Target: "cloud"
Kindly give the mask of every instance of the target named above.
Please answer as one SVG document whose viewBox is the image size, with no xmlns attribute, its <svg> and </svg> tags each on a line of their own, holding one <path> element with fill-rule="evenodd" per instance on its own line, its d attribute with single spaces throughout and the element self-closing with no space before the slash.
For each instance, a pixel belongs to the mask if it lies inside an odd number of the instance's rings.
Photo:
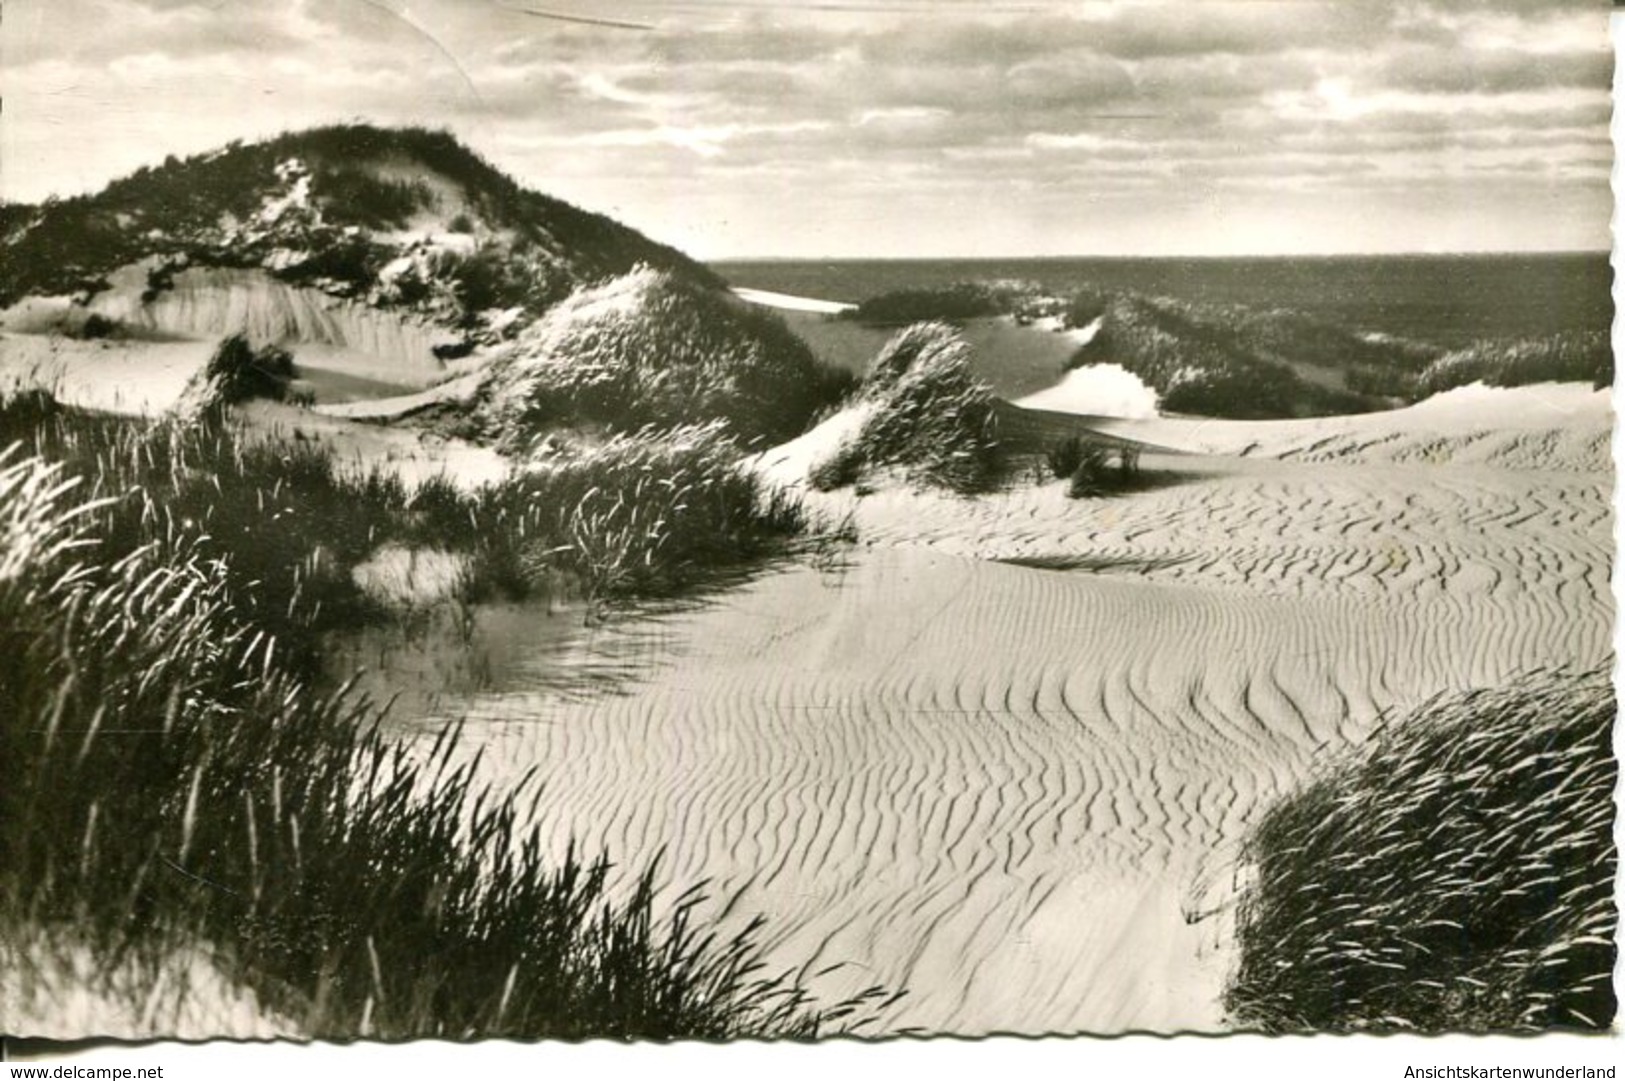
<svg viewBox="0 0 1625 1081">
<path fill-rule="evenodd" d="M 1135 205 L 1149 222 L 1169 206 L 1267 206 L 1271 189 L 1360 193 L 1343 201 L 1352 219 L 1373 217 L 1359 199 L 1400 200 L 1401 180 L 1419 188 L 1413 204 L 1475 183 L 1545 204 L 1567 192 L 1589 209 L 1604 195 L 1611 58 L 1603 13 L 1565 3 L 1333 2 L 1254 3 L 928 4 L 899 0 L 890 12 L 618 0 L 559 0 L 559 10 L 651 26 L 644 31 L 539 18 L 491 0 L 276 0 L 250 5 L 177 0 L 10 0 L 0 34 L 6 107 L 0 151 L 27 165 L 0 176 L 9 198 L 88 188 L 146 161 L 302 124 L 354 118 L 448 126 L 528 182 L 659 231 L 674 205 L 732 206 L 729 245 L 769 250 L 798 236 L 869 235 L 834 219 L 761 232 L 769 211 L 745 212 L 743 202 L 760 198 L 781 209 L 793 198 L 868 219 L 864 199 L 939 213 L 938 197 L 1010 225 L 1010 236 L 1044 237 L 1025 223 L 1060 191 L 1075 202 Z"/>
</svg>

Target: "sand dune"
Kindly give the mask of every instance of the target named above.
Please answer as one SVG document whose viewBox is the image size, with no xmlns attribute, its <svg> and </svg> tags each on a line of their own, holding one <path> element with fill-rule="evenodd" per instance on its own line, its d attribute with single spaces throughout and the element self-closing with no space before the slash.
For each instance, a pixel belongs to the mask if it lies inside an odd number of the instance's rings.
<svg viewBox="0 0 1625 1081">
<path fill-rule="evenodd" d="M 1526 422 L 1504 438 L 1544 446 L 1537 469 L 1451 455 L 1400 461 L 1370 443 L 1399 430 L 1423 438 L 1416 411 L 1323 423 L 1354 449 L 1321 462 L 1187 454 L 1146 457 L 1147 469 L 1179 470 L 1178 483 L 1111 500 L 1067 501 L 1058 482 L 970 501 L 894 488 L 847 502 L 863 540 L 845 564 L 779 569 L 696 610 L 632 622 L 644 668 L 613 695 L 570 695 L 526 675 L 547 657 L 494 665 L 490 688 L 440 704 L 438 716 L 470 715 L 469 745 L 499 785 L 539 765 L 542 819 L 557 850 L 574 834 L 634 862 L 662 848 L 672 882 L 709 881 L 730 922 L 767 912 L 774 962 L 850 965 L 814 982 L 829 994 L 878 982 L 911 991 L 886 1019 L 891 1025 L 961 1033 L 1219 1029 L 1234 845 L 1264 804 L 1299 781 L 1328 747 L 1359 740 L 1382 710 L 1407 707 L 1442 689 L 1497 683 L 1538 665 L 1601 663 L 1611 649 L 1611 477 L 1585 448 L 1606 432 L 1607 405 L 1563 389 L 1554 400 L 1579 402 L 1560 429 Z M 1275 424 L 1225 432 L 1178 421 L 1122 422 L 1117 430 L 1270 445 L 1304 457 L 1316 433 Z M 1484 442 L 1446 409 L 1430 437 L 1458 450 Z"/>
<path fill-rule="evenodd" d="M 95 297 L 89 308 L 117 321 L 173 335 L 216 340 L 232 333 L 243 333 L 255 344 L 305 343 L 328 347 L 295 357 L 303 364 L 393 382 L 425 384 L 441 374 L 443 366 L 433 353 L 433 346 L 453 337 L 445 331 L 361 304 L 281 282 L 262 271 L 211 268 L 186 270 L 174 276 L 174 284 L 149 303 L 140 301 L 140 289 L 113 276 L 114 288 Z"/>
<path fill-rule="evenodd" d="M 1512 454 L 1508 464 L 1548 461 L 1547 468 L 1610 468 L 1605 442 L 1612 423 L 1611 393 L 1578 383 L 1553 383 L 1514 388 L 1492 388 L 1476 384 L 1440 394 L 1407 408 L 1377 413 L 1282 421 L 1231 421 L 1192 417 L 1168 417 L 1128 421 L 1103 418 L 1089 425 L 1098 430 L 1197 453 L 1333 461 L 1446 461 L 1462 453 L 1461 460 L 1495 461 L 1490 448 L 1507 446 L 1508 442 L 1525 444 L 1525 454 Z M 1551 433 L 1553 454 L 1528 456 L 1530 433 Z M 1587 447 L 1604 436 L 1602 457 L 1586 448 L 1578 461 L 1571 457 L 1575 439 Z"/>
<path fill-rule="evenodd" d="M 65 297 L 30 298 L 0 313 L 0 377 L 13 385 L 61 387 L 64 401 L 92 408 L 148 415 L 165 411 L 222 338 L 241 333 L 255 345 L 278 344 L 292 351 L 304 386 L 319 401 L 341 403 L 378 399 L 420 390 L 447 376 L 448 366 L 434 355 L 434 347 L 457 339 L 453 333 L 401 315 L 282 282 L 259 270 L 196 267 L 174 275 L 173 284 L 150 301 L 141 300 L 148 281 L 146 264 L 134 264 L 109 275 L 110 286 L 81 307 Z M 93 314 L 109 319 L 120 328 L 115 338 L 87 341 L 62 334 Z"/>
<path fill-rule="evenodd" d="M 55 335 L 0 333 L 0 393 L 45 389 L 63 403 L 77 407 L 127 415 L 154 416 L 174 408 L 192 378 L 203 369 L 215 347 L 214 342 L 85 341 Z"/>
<path fill-rule="evenodd" d="M 1116 364 L 1084 365 L 1070 371 L 1054 386 L 1017 399 L 1014 404 L 1032 409 L 1090 413 L 1105 416 L 1131 418 L 1148 418 L 1156 416 L 1157 395 L 1135 375 Z"/>
<path fill-rule="evenodd" d="M 731 290 L 739 298 L 750 303 L 782 310 L 830 315 L 855 309 L 856 305 L 793 295 L 764 290 L 736 287 Z"/>
</svg>

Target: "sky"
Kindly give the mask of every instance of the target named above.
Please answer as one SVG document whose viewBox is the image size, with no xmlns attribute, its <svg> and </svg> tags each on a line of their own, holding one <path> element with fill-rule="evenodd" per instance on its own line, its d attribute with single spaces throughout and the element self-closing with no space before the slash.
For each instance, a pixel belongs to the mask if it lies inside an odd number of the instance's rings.
<svg viewBox="0 0 1625 1081">
<path fill-rule="evenodd" d="M 90 191 L 142 165 L 311 124 L 351 120 L 448 128 L 523 184 L 615 217 L 698 257 L 1181 255 L 1608 249 L 1611 206 L 1609 5 L 1585 0 L 1510 0 L 1506 3 L 1287 0 L 1033 3 L 822 0 L 796 5 L 742 0 L 6 0 L 0 32 L 0 198 L 19 202 Z"/>
</svg>

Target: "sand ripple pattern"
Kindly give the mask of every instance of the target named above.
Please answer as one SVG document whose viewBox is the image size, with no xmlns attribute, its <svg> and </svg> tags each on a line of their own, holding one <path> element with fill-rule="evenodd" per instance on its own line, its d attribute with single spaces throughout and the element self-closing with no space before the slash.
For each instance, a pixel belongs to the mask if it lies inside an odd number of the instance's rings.
<svg viewBox="0 0 1625 1081">
<path fill-rule="evenodd" d="M 543 823 L 557 848 L 574 834 L 637 865 L 661 848 L 675 883 L 709 880 L 724 924 L 767 913 L 775 963 L 848 964 L 814 984 L 831 994 L 877 982 L 910 990 L 886 1020 L 893 1026 L 962 1033 L 1219 1029 L 1234 846 L 1262 806 L 1299 781 L 1327 749 L 1360 740 L 1383 709 L 1404 708 L 1441 689 L 1496 683 L 1537 665 L 1601 663 L 1612 641 L 1610 476 L 1578 467 L 1533 472 L 1484 464 L 1327 463 L 1180 458 L 1181 483 L 1118 499 L 1071 502 L 1055 484 L 972 501 L 888 491 L 855 502 L 862 547 L 840 568 L 801 566 L 768 575 L 695 611 L 663 617 L 649 642 L 650 674 L 612 696 L 580 698 L 504 683 L 457 706 L 473 715 L 469 740 L 498 784 L 540 766 Z"/>
</svg>

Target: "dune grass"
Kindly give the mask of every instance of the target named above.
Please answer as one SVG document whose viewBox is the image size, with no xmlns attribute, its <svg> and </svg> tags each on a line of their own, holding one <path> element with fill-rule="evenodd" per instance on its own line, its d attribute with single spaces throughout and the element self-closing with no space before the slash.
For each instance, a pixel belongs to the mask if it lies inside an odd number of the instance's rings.
<svg viewBox="0 0 1625 1081">
<path fill-rule="evenodd" d="M 469 521 L 480 522 L 475 564 L 496 584 L 516 578 L 521 590 L 556 583 L 562 575 L 574 579 L 591 599 L 667 594 L 699 582 L 714 572 L 752 560 L 776 550 L 808 525 L 799 503 L 777 491 L 765 490 L 758 476 L 740 467 L 740 451 L 719 422 L 707 425 L 645 430 L 620 435 L 571 457 L 531 467 L 505 483 L 475 494 L 468 501 Z"/>
<path fill-rule="evenodd" d="M 855 483 L 866 471 L 898 466 L 915 482 L 941 486 L 966 495 L 986 490 L 997 480 L 1001 468 L 993 392 L 970 373 L 970 347 L 951 326 L 940 323 L 919 323 L 899 331 L 876 356 L 860 389 L 860 396 L 875 405 L 862 426 L 826 459 L 813 465 L 809 480 L 822 491 Z"/>
<path fill-rule="evenodd" d="M 1225 994 L 1226 1007 L 1239 1024 L 1272 1032 L 1303 1030 L 1533 1031 L 1557 1027 L 1603 1029 L 1613 1021 L 1617 1006 L 1611 981 L 1615 960 L 1613 794 L 1617 773 L 1610 742 L 1616 701 L 1606 673 L 1530 676 L 1507 687 L 1433 699 L 1408 717 L 1383 724 L 1365 746 L 1333 763 L 1315 782 L 1275 806 L 1251 832 L 1243 856 L 1257 876 L 1241 898 L 1237 925 L 1242 958 Z"/>
<path fill-rule="evenodd" d="M 1352 391 L 1307 381 L 1294 367 L 1300 362 L 1340 372 L 1356 366 L 1390 365 L 1395 351 L 1290 312 L 1258 312 L 1236 307 L 1207 306 L 1125 293 L 1081 298 L 1081 313 L 1101 321 L 1097 333 L 1076 355 L 1071 366 L 1105 362 L 1115 363 L 1135 374 L 1157 391 L 1163 407 L 1169 411 L 1242 419 L 1262 419 L 1360 411 L 1385 404 Z"/>
<path fill-rule="evenodd" d="M 1501 387 L 1511 387 L 1549 381 L 1586 381 L 1598 388 L 1611 387 L 1615 378 L 1612 348 L 1606 331 L 1557 334 L 1541 338 L 1480 341 L 1435 359 L 1421 374 L 1418 381 L 1421 394 L 1433 394 L 1475 382 Z"/>
<path fill-rule="evenodd" d="M 720 939 L 700 926 L 697 892 L 658 914 L 653 862 L 628 892 L 612 892 L 609 864 L 574 853 L 552 860 L 527 828 L 533 793 L 524 783 L 502 796 L 480 790 L 448 731 L 425 757 L 383 740 L 367 703 L 314 692 L 287 635 L 313 627 L 316 595 L 332 600 L 340 574 L 318 587 L 319 559 L 276 566 L 318 535 L 337 545 L 375 543 L 378 523 L 413 519 L 426 531 L 468 509 L 446 489 L 419 503 L 375 478 L 352 485 L 317 452 L 261 453 L 220 427 L 140 429 L 70 414 L 33 399 L 0 410 L 10 429 L 31 418 L 35 444 L 64 454 L 54 463 L 13 443 L 0 460 L 0 655 L 0 746 L 9 780 L 0 790 L 0 962 L 11 975 L 8 1027 L 54 1006 L 29 998 L 61 986 L 65 970 L 161 1030 L 197 958 L 297 1034 L 324 1037 L 808 1037 L 863 1021 L 879 990 L 822 1009 L 790 978 L 761 971 L 758 923 Z M 586 530 L 603 541 L 588 557 L 608 565 L 652 550 L 624 540 L 652 525 L 636 517 L 617 533 L 612 502 Z M 659 487 L 660 452 L 621 447 L 613 464 L 629 483 Z M 692 478 L 710 466 L 704 436 L 673 452 Z M 98 463 L 105 473 L 74 473 L 66 461 Z M 613 470 L 571 476 L 578 487 Z M 559 492 L 544 479 L 528 495 Z M 464 533 L 483 531 L 477 512 Z"/>
<path fill-rule="evenodd" d="M 235 334 L 223 339 L 203 368 L 192 378 L 175 408 L 176 412 L 191 415 L 216 407 L 240 402 L 253 398 L 263 398 L 280 401 L 288 397 L 288 384 L 296 376 L 293 360 L 288 352 L 274 345 L 254 349 L 243 335 Z"/>
<path fill-rule="evenodd" d="M 188 421 L 145 422 L 67 410 L 40 393 L 0 399 L 0 445 L 16 442 L 86 480 L 93 495 L 119 497 L 103 511 L 103 534 L 117 550 L 131 550 L 156 538 L 206 535 L 215 553 L 231 556 L 225 567 L 235 604 L 246 619 L 281 641 L 286 663 L 307 676 L 320 666 L 316 644 L 322 632 L 389 616 L 356 582 L 353 570 L 386 545 L 453 552 L 467 567 L 457 593 L 466 601 L 539 595 L 611 602 L 643 595 L 671 593 L 780 549 L 807 526 L 799 505 L 764 488 L 756 475 L 738 467 L 740 450 L 717 426 L 637 433 L 521 471 L 493 486 L 468 492 L 439 477 L 413 487 L 385 469 L 343 470 L 330 451 L 313 443 L 270 441 L 249 436 L 221 408 L 206 409 Z"/>
<path fill-rule="evenodd" d="M 485 388 L 482 415 L 497 441 L 517 449 L 558 426 L 601 426 L 618 433 L 718 422 L 746 445 L 770 445 L 800 434 L 812 418 L 850 389 L 851 376 L 821 364 L 777 315 L 659 271 L 643 267 L 627 275 L 575 293 L 517 341 L 494 367 Z"/>
<path fill-rule="evenodd" d="M 1140 452 L 1133 446 L 1110 446 L 1074 435 L 1053 443 L 1044 451 L 1044 464 L 1052 478 L 1068 480 L 1067 494 L 1070 499 L 1089 498 L 1134 489 L 1142 484 L 1139 464 Z M 1039 475 L 1042 483 L 1043 471 Z"/>
</svg>

